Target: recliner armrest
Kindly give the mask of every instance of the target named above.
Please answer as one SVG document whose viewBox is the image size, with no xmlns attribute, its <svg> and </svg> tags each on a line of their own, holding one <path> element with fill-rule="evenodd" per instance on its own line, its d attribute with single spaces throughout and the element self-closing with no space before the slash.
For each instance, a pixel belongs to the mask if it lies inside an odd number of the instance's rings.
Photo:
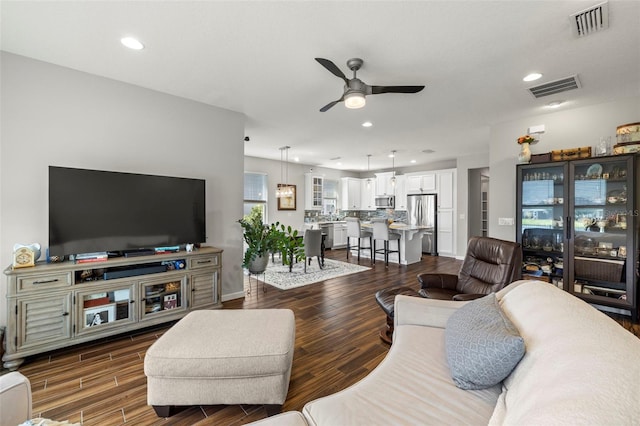
<svg viewBox="0 0 640 426">
<path fill-rule="evenodd" d="M 477 299 L 486 296 L 486 294 L 473 294 L 462 293 L 454 295 L 453 298 L 454 301 L 469 301 Z"/>
<path fill-rule="evenodd" d="M 451 274 L 425 273 L 427 274 L 420 274 L 417 278 L 421 285 L 421 288 L 439 288 L 451 290 L 455 290 L 458 282 L 458 276 Z"/>
<path fill-rule="evenodd" d="M 18 425 L 32 418 L 32 398 L 30 382 L 25 376 L 18 372 L 11 372 L 4 375 L 0 376 L 0 425 Z"/>
</svg>

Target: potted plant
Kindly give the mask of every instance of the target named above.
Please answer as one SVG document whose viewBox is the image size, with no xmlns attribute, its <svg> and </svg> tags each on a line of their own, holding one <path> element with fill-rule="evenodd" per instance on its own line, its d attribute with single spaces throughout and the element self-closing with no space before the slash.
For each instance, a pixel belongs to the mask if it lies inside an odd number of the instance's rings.
<svg viewBox="0 0 640 426">
<path fill-rule="evenodd" d="M 238 221 L 243 229 L 243 236 L 244 240 L 247 245 L 244 255 L 242 266 L 246 268 L 252 273 L 258 274 L 264 272 L 268 263 L 268 257 L 270 253 L 280 251 L 282 244 L 282 234 L 274 224 L 270 225 L 265 224 L 262 220 L 262 211 L 260 206 L 255 206 L 250 213 Z"/>
<path fill-rule="evenodd" d="M 243 237 L 247 245 L 244 256 L 242 266 L 246 268 L 252 273 L 256 274 L 264 272 L 268 263 L 268 258 L 271 253 L 283 253 L 283 263 L 290 265 L 291 260 L 298 261 L 304 258 L 304 252 L 302 238 L 298 238 L 298 231 L 277 222 L 270 225 L 265 224 L 262 219 L 262 206 L 255 206 L 248 215 L 238 221 L 244 230 Z"/>
</svg>

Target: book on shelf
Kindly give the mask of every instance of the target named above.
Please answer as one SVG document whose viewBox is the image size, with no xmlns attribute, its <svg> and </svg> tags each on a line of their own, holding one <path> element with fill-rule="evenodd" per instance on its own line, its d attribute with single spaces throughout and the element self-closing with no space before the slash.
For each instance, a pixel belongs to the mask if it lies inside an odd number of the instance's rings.
<svg viewBox="0 0 640 426">
<path fill-rule="evenodd" d="M 109 297 L 105 296 L 106 297 L 95 298 L 89 299 L 85 298 L 83 306 L 84 308 L 88 308 L 98 306 L 105 305 L 110 303 L 110 301 Z"/>
<path fill-rule="evenodd" d="M 81 259 L 88 259 L 97 258 L 108 257 L 108 253 L 106 252 L 91 252 L 89 253 L 84 253 L 76 254 L 75 257 L 76 260 Z"/>
<path fill-rule="evenodd" d="M 85 258 L 77 259 L 76 257 L 75 263 L 79 264 L 86 263 L 98 262 L 107 261 L 108 259 L 108 257 L 106 256 L 104 257 L 89 258 Z"/>
</svg>

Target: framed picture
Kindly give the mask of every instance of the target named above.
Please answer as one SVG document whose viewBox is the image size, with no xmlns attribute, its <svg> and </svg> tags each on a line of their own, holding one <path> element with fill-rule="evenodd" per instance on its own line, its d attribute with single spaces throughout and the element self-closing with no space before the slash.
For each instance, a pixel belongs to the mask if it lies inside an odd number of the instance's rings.
<svg viewBox="0 0 640 426">
<path fill-rule="evenodd" d="M 292 185 L 278 184 L 278 188 L 285 187 L 287 186 L 291 188 L 293 192 L 291 196 L 287 197 L 281 197 L 277 199 L 278 201 L 277 210 L 296 210 L 296 185 Z"/>
<path fill-rule="evenodd" d="M 84 327 L 91 327 L 115 321 L 116 307 L 116 303 L 110 303 L 112 304 L 107 304 L 90 308 L 84 309 Z"/>
</svg>

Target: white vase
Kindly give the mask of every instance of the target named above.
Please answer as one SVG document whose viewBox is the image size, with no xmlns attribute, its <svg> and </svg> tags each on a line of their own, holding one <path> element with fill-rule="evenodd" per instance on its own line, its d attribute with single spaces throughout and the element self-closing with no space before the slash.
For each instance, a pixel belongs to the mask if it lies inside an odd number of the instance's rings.
<svg viewBox="0 0 640 426">
<path fill-rule="evenodd" d="M 518 156 L 518 162 L 521 164 L 528 164 L 531 158 L 530 144 L 525 142 L 521 144 L 521 151 Z"/>
</svg>

